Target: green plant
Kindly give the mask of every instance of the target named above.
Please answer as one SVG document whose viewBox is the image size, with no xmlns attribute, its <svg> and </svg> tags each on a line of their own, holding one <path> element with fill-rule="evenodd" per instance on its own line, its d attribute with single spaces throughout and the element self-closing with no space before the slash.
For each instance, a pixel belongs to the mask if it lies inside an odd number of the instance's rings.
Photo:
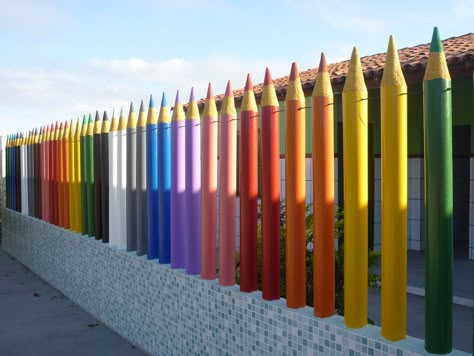
<svg viewBox="0 0 474 356">
<path fill-rule="evenodd" d="M 335 238 L 339 244 L 335 254 L 335 279 L 336 296 L 335 305 L 337 314 L 344 315 L 344 215 L 342 209 L 336 209 L 335 218 Z M 306 289 L 306 304 L 313 307 L 313 246 L 313 223 L 314 217 L 311 211 L 311 206 L 309 203 L 306 207 L 305 229 L 306 245 L 306 277 L 307 282 Z M 282 298 L 286 298 L 285 248 L 286 226 L 286 207 L 283 201 L 280 206 L 280 293 Z M 371 268 L 379 263 L 380 253 L 377 251 L 369 250 L 368 263 L 369 268 L 368 279 L 369 288 L 374 289 L 379 288 L 381 279 L 379 274 L 375 273 Z M 259 223 L 258 228 L 258 289 L 261 290 L 261 258 L 262 254 L 261 249 L 261 213 L 259 210 L 258 219 Z M 240 255 L 238 252 L 236 258 L 237 266 L 236 275 L 237 285 L 240 281 Z"/>
</svg>

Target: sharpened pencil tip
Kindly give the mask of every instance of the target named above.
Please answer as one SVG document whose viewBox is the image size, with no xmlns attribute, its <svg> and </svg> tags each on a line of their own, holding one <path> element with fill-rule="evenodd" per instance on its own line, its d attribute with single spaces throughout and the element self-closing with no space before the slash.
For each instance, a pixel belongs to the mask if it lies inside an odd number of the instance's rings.
<svg viewBox="0 0 474 356">
<path fill-rule="evenodd" d="M 225 96 L 232 96 L 232 93 L 231 82 L 232 81 L 228 80 L 225 93 L 224 97 Z"/>
<path fill-rule="evenodd" d="M 273 84 L 272 76 L 271 75 L 270 71 L 268 67 L 266 67 L 264 81 L 264 85 L 268 85 Z"/>
<path fill-rule="evenodd" d="M 167 101 L 166 94 L 164 91 L 162 95 L 161 107 L 166 107 L 167 105 Z"/>
<path fill-rule="evenodd" d="M 245 91 L 249 90 L 253 90 L 253 87 L 251 78 L 249 72 L 247 75 L 245 87 Z"/>
<path fill-rule="evenodd" d="M 291 68 L 289 79 L 290 81 L 295 80 L 299 77 L 299 73 L 297 63 L 295 62 L 293 62 Z"/>
<path fill-rule="evenodd" d="M 443 46 L 440 37 L 439 31 L 437 27 L 434 27 L 431 44 L 430 47 L 430 52 L 443 52 Z"/>
<path fill-rule="evenodd" d="M 319 67 L 319 72 L 327 72 L 328 69 L 327 68 L 326 58 L 324 52 L 322 52 L 321 55 Z"/>
<path fill-rule="evenodd" d="M 214 97 L 212 85 L 213 84 L 209 83 L 208 86 L 206 98 L 206 100 L 208 100 Z"/>
</svg>

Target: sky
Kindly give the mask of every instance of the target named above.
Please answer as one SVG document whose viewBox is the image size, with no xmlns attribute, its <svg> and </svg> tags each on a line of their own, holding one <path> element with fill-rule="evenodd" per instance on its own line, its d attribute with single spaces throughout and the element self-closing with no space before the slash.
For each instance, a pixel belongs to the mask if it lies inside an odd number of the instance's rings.
<svg viewBox="0 0 474 356">
<path fill-rule="evenodd" d="M 52 122 L 74 119 L 90 112 L 119 110 L 123 106 L 126 113 L 132 100 L 137 108 L 142 98 L 146 103 L 151 93 L 158 104 L 164 91 L 169 103 L 173 103 L 178 89 L 184 102 L 188 99 L 191 87 L 195 87 L 197 97 L 205 97 L 208 81 L 213 84 L 215 94 L 223 93 L 228 79 L 234 89 L 243 87 L 247 73 L 251 74 L 254 84 L 263 82 L 265 67 L 269 67 L 274 78 L 289 74 L 291 63 L 297 61 L 300 71 L 317 66 L 321 51 L 325 52 L 328 62 L 333 63 L 348 59 L 355 45 L 362 56 L 385 52 L 390 34 L 394 35 L 398 48 L 430 42 L 433 27 L 438 26 L 442 39 L 473 32 L 474 1 L 470 0 L 330 1 L 302 0 L 195 0 L 87 0 L 77 1 L 55 0 L 0 0 L 0 134 L 5 142 L 6 134 L 28 130 Z"/>
</svg>

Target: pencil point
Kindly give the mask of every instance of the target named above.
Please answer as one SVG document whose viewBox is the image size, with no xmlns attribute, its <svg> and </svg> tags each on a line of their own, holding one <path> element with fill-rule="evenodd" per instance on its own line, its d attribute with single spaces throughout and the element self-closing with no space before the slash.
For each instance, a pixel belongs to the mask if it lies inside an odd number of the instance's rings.
<svg viewBox="0 0 474 356">
<path fill-rule="evenodd" d="M 321 55 L 319 67 L 319 72 L 326 72 L 328 71 L 327 67 L 326 58 L 324 52 L 321 52 Z"/>
<path fill-rule="evenodd" d="M 269 85 L 273 84 L 273 82 L 270 71 L 268 67 L 267 66 L 265 72 L 264 85 Z"/>
<path fill-rule="evenodd" d="M 437 27 L 434 27 L 431 44 L 430 47 L 430 52 L 442 52 L 444 51 L 442 43 L 440 38 L 439 31 Z"/>
<path fill-rule="evenodd" d="M 299 73 L 297 63 L 295 62 L 293 62 L 291 68 L 289 79 L 291 81 L 295 80 L 299 77 Z"/>
<path fill-rule="evenodd" d="M 235 104 L 232 90 L 231 85 L 231 81 L 229 80 L 227 84 L 227 85 L 224 97 L 221 104 L 220 113 L 222 114 L 224 113 L 234 115 L 236 114 Z"/>
<path fill-rule="evenodd" d="M 167 106 L 167 99 L 166 94 L 164 91 L 162 95 L 161 105 L 158 117 L 158 123 L 165 124 L 169 124 L 171 121 L 171 119 L 168 107 Z"/>
<path fill-rule="evenodd" d="M 344 86 L 343 91 L 367 91 L 366 85 L 365 85 L 363 73 L 360 59 L 358 49 L 354 46 L 352 53 L 348 71 L 346 79 Z"/>
<path fill-rule="evenodd" d="M 318 73 L 317 73 L 314 87 L 312 95 L 314 97 L 324 96 L 333 98 L 333 92 L 332 90 L 330 77 L 327 68 L 326 59 L 323 51 L 321 54 Z"/>
<path fill-rule="evenodd" d="M 176 95 L 175 101 L 175 105 L 180 104 L 181 102 L 179 90 L 177 90 Z"/>
<path fill-rule="evenodd" d="M 209 81 L 208 86 L 206 98 L 206 100 L 208 100 L 212 98 L 214 98 L 213 90 L 212 85 Z"/>
<path fill-rule="evenodd" d="M 394 37 L 391 35 L 389 39 L 388 49 L 387 47 L 386 61 L 384 67 L 383 74 L 381 82 L 381 86 L 389 85 L 398 86 L 402 85 L 406 85 L 400 63 L 395 43 Z"/>
<path fill-rule="evenodd" d="M 232 96 L 231 82 L 232 81 L 228 80 L 226 88 L 225 95 L 223 96 L 228 96 L 226 97 Z"/>
<path fill-rule="evenodd" d="M 154 96 L 150 95 L 149 106 L 149 108 L 153 108 L 155 107 L 153 97 Z"/>
<path fill-rule="evenodd" d="M 217 109 L 213 92 L 212 84 L 210 83 L 209 82 L 208 86 L 205 104 L 202 113 L 203 116 L 208 115 L 206 116 L 212 117 L 216 117 L 217 115 Z"/>
<path fill-rule="evenodd" d="M 253 90 L 253 87 L 251 79 L 249 72 L 247 75 L 246 82 L 244 90 L 246 91 L 251 90 Z"/>
<path fill-rule="evenodd" d="M 95 121 L 100 121 L 100 118 L 98 110 L 97 109 L 95 117 Z"/>
<path fill-rule="evenodd" d="M 65 123 L 65 127 L 68 128 L 69 128 L 69 121 L 66 120 Z M 36 128 L 35 130 L 35 135 L 36 133 Z"/>
<path fill-rule="evenodd" d="M 131 102 L 129 112 L 130 110 L 130 114 L 131 113 L 135 111 L 134 108 L 133 102 Z"/>
<path fill-rule="evenodd" d="M 199 119 L 199 112 L 197 103 L 195 99 L 194 91 L 194 87 L 192 87 L 191 90 L 189 102 L 186 113 L 186 119 L 190 120 Z"/>
<path fill-rule="evenodd" d="M 299 74 L 298 67 L 296 62 L 293 62 L 291 68 L 285 100 L 304 100 L 304 95 L 301 84 L 301 80 Z"/>
<path fill-rule="evenodd" d="M 120 113 L 120 117 L 124 116 L 123 115 L 123 106 L 121 106 Z"/>
<path fill-rule="evenodd" d="M 139 112 L 145 112 L 145 110 L 143 100 L 141 100 L 141 102 Z"/>
<path fill-rule="evenodd" d="M 183 120 L 185 119 L 185 115 L 183 109 L 182 102 L 181 104 L 180 94 L 179 90 L 177 90 L 176 95 L 175 104 L 173 108 L 172 116 L 171 120 L 174 121 L 178 121 Z"/>
<path fill-rule="evenodd" d="M 442 43 L 440 37 L 439 32 L 436 26 L 433 31 L 432 41 L 431 42 L 429 55 L 425 71 L 424 80 L 430 80 L 440 78 L 451 80 Z"/>
<path fill-rule="evenodd" d="M 104 111 L 103 118 L 104 121 L 108 121 L 108 116 L 106 111 Z"/>
<path fill-rule="evenodd" d="M 258 111 L 253 90 L 253 87 L 251 79 L 250 74 L 247 74 L 247 77 L 245 86 L 244 93 L 241 105 L 241 110 L 244 111 L 254 111 L 254 112 Z"/>
</svg>

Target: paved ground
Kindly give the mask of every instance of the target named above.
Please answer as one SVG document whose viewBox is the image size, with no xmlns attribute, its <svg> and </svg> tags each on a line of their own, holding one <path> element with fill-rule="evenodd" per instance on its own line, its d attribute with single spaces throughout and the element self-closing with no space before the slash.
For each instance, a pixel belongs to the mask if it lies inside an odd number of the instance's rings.
<svg viewBox="0 0 474 356">
<path fill-rule="evenodd" d="M 26 356 L 33 355 L 37 356 L 76 355 L 100 356 L 107 355 L 116 356 L 143 355 L 142 352 L 65 297 L 58 291 L 49 285 L 7 254 L 0 247 L 0 355 Z"/>
</svg>

